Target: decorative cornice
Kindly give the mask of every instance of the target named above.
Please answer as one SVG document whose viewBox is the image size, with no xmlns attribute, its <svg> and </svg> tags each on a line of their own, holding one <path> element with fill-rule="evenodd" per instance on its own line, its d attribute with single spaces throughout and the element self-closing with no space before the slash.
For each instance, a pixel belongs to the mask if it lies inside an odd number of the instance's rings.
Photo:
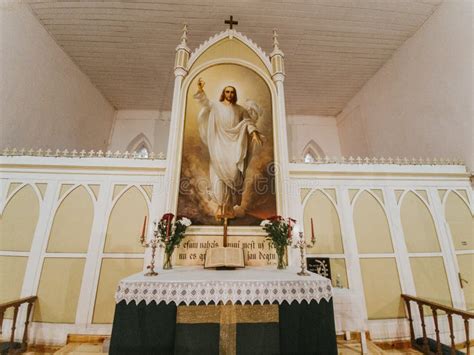
<svg viewBox="0 0 474 355">
<path fill-rule="evenodd" d="M 103 152 L 102 150 L 96 151 L 92 150 L 88 151 L 84 150 L 79 151 L 75 150 L 70 151 L 66 149 L 62 151 L 58 149 L 54 151 L 50 149 L 43 150 L 42 148 L 36 150 L 32 149 L 27 150 L 23 148 L 19 150 L 15 148 L 10 149 L 6 148 L 0 152 L 0 156 L 25 156 L 69 158 L 113 158 L 130 159 L 153 160 L 165 160 L 167 156 L 162 152 L 156 154 L 152 152 L 148 154 L 148 157 L 141 157 L 137 151 L 131 152 L 126 151 L 122 153 L 119 151 L 114 152 L 110 151 Z"/>
<path fill-rule="evenodd" d="M 341 157 L 327 157 L 318 157 L 312 162 L 307 162 L 302 159 L 294 159 L 290 161 L 291 163 L 314 164 L 349 164 L 366 165 L 370 164 L 385 165 L 459 165 L 464 166 L 465 164 L 462 159 L 436 158 L 408 158 L 406 157 L 402 158 L 398 157 L 394 158 L 388 157 L 389 158 L 379 157 L 366 157 L 362 158 L 358 156 L 355 158 L 351 156 L 347 158 L 343 156 Z"/>
<path fill-rule="evenodd" d="M 188 65 L 188 69 L 193 65 L 196 60 L 200 57 L 202 53 L 214 44 L 227 37 L 231 39 L 235 37 L 250 47 L 260 58 L 264 63 L 268 70 L 271 71 L 271 64 L 269 56 L 265 53 L 266 52 L 252 40 L 246 36 L 239 32 L 232 29 L 227 29 L 216 34 L 212 36 L 196 48 L 192 53 L 189 60 Z"/>
<path fill-rule="evenodd" d="M 394 158 L 374 157 L 347 157 L 327 157 L 317 157 L 315 161 L 311 162 L 305 162 L 304 159 L 294 159 L 289 162 L 291 163 L 306 164 L 310 165 L 331 164 L 378 165 L 450 165 L 465 166 L 465 162 L 461 159 L 439 158 L 402 158 L 398 157 Z M 152 152 L 146 158 L 140 156 L 138 152 L 132 152 L 108 151 L 104 152 L 101 150 L 96 151 L 92 150 L 88 151 L 84 150 L 79 151 L 75 150 L 54 150 L 48 149 L 44 150 L 40 148 L 36 150 L 32 149 L 27 150 L 23 148 L 21 149 L 11 148 L 6 148 L 0 152 L 0 156 L 25 156 L 48 157 L 75 158 L 113 158 L 130 159 L 153 160 L 166 160 L 166 155 L 162 152 L 156 154 Z"/>
</svg>

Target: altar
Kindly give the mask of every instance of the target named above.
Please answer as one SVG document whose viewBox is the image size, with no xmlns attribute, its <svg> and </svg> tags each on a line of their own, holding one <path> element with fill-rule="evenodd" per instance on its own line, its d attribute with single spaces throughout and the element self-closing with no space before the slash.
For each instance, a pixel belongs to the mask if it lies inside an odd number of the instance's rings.
<svg viewBox="0 0 474 355">
<path fill-rule="evenodd" d="M 146 277 L 139 273 L 120 280 L 115 297 L 116 303 L 110 350 L 110 354 L 132 354 L 145 353 L 168 354 L 255 354 L 337 354 L 337 350 L 331 285 L 330 280 L 315 274 L 305 277 L 299 277 L 294 269 L 277 270 L 273 267 L 247 268 L 243 270 L 216 271 L 190 267 L 179 267 L 172 270 L 164 270 L 158 276 Z"/>
<path fill-rule="evenodd" d="M 145 253 L 146 274 L 136 274 L 121 280 L 118 286 L 110 350 L 110 354 L 337 354 L 337 349 L 332 287 L 329 279 L 313 274 L 299 277 L 296 267 L 304 258 L 304 248 L 317 244 L 317 234 L 311 228 L 311 243 L 301 227 L 295 228 L 296 220 L 303 221 L 303 215 L 290 215 L 288 196 L 289 167 L 284 88 L 285 73 L 283 52 L 280 48 L 277 31 L 273 31 L 272 52 L 268 55 L 253 41 L 232 27 L 238 23 L 230 17 L 229 28 L 211 37 L 193 51 L 188 46 L 188 28 L 184 26 L 180 43 L 176 48 L 175 75 L 166 170 L 163 186 L 163 216 L 152 223 L 145 216 L 139 243 L 150 250 Z M 244 260 L 239 260 L 239 270 L 210 270 L 203 267 L 221 263 L 206 263 L 212 256 L 211 248 L 221 249 L 237 248 Z M 229 254 L 225 252 L 215 259 L 223 259 L 222 267 L 238 266 L 226 259 Z M 162 265 L 166 270 L 174 264 L 174 269 L 161 271 L 158 276 L 154 268 Z M 297 246 L 301 251 L 292 256 L 288 250 Z M 287 263 L 292 267 L 284 270 L 276 270 Z"/>
</svg>

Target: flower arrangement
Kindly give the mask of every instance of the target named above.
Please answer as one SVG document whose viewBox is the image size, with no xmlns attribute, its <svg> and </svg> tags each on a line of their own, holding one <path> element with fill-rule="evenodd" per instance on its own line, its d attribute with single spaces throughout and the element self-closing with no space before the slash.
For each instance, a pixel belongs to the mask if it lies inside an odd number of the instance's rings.
<svg viewBox="0 0 474 355">
<path fill-rule="evenodd" d="M 272 216 L 267 219 L 262 221 L 260 225 L 267 234 L 266 240 L 271 240 L 275 249 L 277 254 L 278 260 L 277 269 L 283 269 L 286 267 L 285 254 L 287 246 L 292 245 L 292 235 L 293 227 L 296 221 L 291 218 L 285 219 L 281 216 Z"/>
<path fill-rule="evenodd" d="M 155 230 L 154 232 L 160 243 L 160 246 L 164 247 L 165 258 L 163 269 L 172 269 L 171 258 L 174 250 L 181 242 L 185 236 L 186 229 L 192 224 L 190 218 L 174 216 L 172 213 L 165 213 L 157 224 L 155 221 Z"/>
</svg>

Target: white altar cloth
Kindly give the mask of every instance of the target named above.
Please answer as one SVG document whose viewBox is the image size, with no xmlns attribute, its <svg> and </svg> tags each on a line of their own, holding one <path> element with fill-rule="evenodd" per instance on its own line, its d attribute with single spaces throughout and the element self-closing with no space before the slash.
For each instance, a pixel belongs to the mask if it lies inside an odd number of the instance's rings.
<svg viewBox="0 0 474 355">
<path fill-rule="evenodd" d="M 280 304 L 285 301 L 289 303 L 315 300 L 319 303 L 322 298 L 328 301 L 332 298 L 332 288 L 330 280 L 313 273 L 309 276 L 300 276 L 296 274 L 298 270 L 290 268 L 283 270 L 278 270 L 274 267 L 248 267 L 244 269 L 232 270 L 214 270 L 192 267 L 177 267 L 171 270 L 162 270 L 158 276 L 145 276 L 141 273 L 130 276 L 120 281 L 115 296 L 117 304 L 124 300 L 127 304 L 133 301 L 137 304 L 144 300 L 147 305 L 154 300 L 157 304 L 163 301 L 167 304 L 173 302 L 178 305 L 204 302 L 205 304 L 222 302 L 239 303 L 243 304 L 247 302 L 251 304 L 258 302 L 262 304 L 266 301 Z"/>
</svg>

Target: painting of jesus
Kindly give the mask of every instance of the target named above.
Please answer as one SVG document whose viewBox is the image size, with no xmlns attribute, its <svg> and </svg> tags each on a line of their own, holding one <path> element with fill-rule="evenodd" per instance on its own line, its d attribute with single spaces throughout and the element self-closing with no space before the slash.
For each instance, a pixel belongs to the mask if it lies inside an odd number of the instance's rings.
<svg viewBox="0 0 474 355">
<path fill-rule="evenodd" d="M 261 219 L 276 213 L 276 201 L 274 185 L 272 108 L 270 92 L 264 81 L 254 72 L 241 66 L 227 64 L 211 67 L 196 77 L 188 92 L 188 101 L 186 106 L 185 125 L 178 206 L 178 213 L 190 217 L 195 225 L 217 225 L 225 217 L 232 219 L 232 225 L 257 225 Z M 226 77 L 219 75 L 224 70 Z M 209 81 L 210 90 L 206 89 Z M 238 99 L 243 96 L 243 101 Z"/>
</svg>

